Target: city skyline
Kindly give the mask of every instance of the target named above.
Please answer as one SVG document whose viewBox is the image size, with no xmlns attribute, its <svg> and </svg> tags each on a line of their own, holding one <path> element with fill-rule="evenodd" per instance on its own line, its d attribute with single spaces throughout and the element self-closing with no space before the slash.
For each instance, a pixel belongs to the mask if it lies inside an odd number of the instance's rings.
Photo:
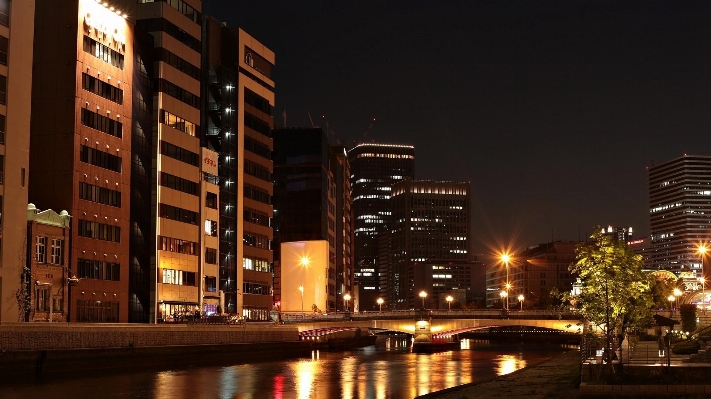
<svg viewBox="0 0 711 399">
<path fill-rule="evenodd" d="M 450 2 L 445 6 L 422 2 L 299 3 L 277 2 L 264 3 L 211 1 L 204 10 L 255 35 L 278 54 L 275 122 L 281 124 L 286 110 L 287 126 L 310 126 L 310 119 L 350 145 L 356 140 L 415 145 L 418 154 L 416 179 L 471 181 L 473 194 L 473 244 L 475 253 L 490 253 L 506 248 L 517 250 L 553 239 L 584 240 L 596 224 L 633 226 L 636 237 L 649 235 L 646 167 L 688 154 L 703 154 L 709 140 L 701 134 L 710 126 L 702 107 L 709 83 L 703 72 L 711 57 L 702 51 L 702 38 L 711 33 L 703 22 L 710 9 L 705 3 L 565 2 L 533 5 L 523 2 L 490 3 Z"/>
</svg>

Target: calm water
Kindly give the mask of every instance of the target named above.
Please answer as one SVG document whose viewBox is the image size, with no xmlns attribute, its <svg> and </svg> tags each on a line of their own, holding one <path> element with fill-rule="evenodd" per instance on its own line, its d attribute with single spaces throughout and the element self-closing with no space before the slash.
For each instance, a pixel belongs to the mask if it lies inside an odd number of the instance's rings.
<svg viewBox="0 0 711 399">
<path fill-rule="evenodd" d="M 365 398 L 409 398 L 450 387 L 488 379 L 534 364 L 563 352 L 566 348 L 560 346 L 533 344 L 493 344 L 465 340 L 461 343 L 464 350 L 432 354 L 414 354 L 409 352 L 406 341 L 391 339 L 376 346 L 349 352 L 313 352 L 311 357 L 274 362 L 262 362 L 221 367 L 199 367 L 160 371 L 144 371 L 94 377 L 50 377 L 41 382 L 5 383 L 0 386 L 0 395 L 3 399 L 60 398 L 158 398 L 183 399 L 206 398 Z"/>
</svg>

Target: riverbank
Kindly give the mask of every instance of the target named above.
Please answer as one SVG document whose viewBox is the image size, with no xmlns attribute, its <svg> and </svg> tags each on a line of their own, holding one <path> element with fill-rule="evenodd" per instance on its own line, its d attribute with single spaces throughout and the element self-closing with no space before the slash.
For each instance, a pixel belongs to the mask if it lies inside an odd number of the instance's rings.
<svg viewBox="0 0 711 399">
<path fill-rule="evenodd" d="M 541 398 L 552 399 L 571 399 L 578 398 L 578 388 L 580 372 L 580 354 L 579 350 L 573 350 L 535 365 L 519 370 L 515 372 L 497 377 L 495 379 L 451 388 L 417 397 L 420 399 L 463 399 L 486 398 L 524 398 L 537 399 Z"/>
</svg>

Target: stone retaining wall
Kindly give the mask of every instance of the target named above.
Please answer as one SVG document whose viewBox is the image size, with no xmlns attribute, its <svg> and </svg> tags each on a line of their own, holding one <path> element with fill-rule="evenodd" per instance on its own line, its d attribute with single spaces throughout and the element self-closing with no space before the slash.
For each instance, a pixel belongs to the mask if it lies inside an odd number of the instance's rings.
<svg viewBox="0 0 711 399">
<path fill-rule="evenodd" d="M 244 343 L 282 342 L 299 341 L 297 327 L 266 324 L 232 326 L 220 325 L 148 325 L 100 324 L 16 323 L 0 325 L 0 351 L 5 352 L 10 351 L 114 348 L 213 345 Z"/>
<path fill-rule="evenodd" d="M 582 397 L 593 396 L 609 397 L 615 394 L 637 394 L 642 395 L 646 394 L 661 395 L 694 394 L 702 394 L 707 395 L 711 394 L 711 385 L 588 385 L 584 383 L 580 385 L 579 392 Z"/>
</svg>

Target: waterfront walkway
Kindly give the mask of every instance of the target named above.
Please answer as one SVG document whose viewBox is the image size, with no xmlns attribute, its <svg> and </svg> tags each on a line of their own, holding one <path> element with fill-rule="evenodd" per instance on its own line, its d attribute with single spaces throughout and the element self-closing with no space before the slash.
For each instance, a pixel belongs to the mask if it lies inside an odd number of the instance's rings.
<svg viewBox="0 0 711 399">
<path fill-rule="evenodd" d="M 580 372 L 580 354 L 579 350 L 573 350 L 533 366 L 483 382 L 464 385 L 457 387 L 424 395 L 418 398 L 425 399 L 463 399 L 486 398 L 518 398 L 537 399 L 541 398 L 554 399 L 572 399 L 578 397 L 577 378 Z"/>
</svg>

